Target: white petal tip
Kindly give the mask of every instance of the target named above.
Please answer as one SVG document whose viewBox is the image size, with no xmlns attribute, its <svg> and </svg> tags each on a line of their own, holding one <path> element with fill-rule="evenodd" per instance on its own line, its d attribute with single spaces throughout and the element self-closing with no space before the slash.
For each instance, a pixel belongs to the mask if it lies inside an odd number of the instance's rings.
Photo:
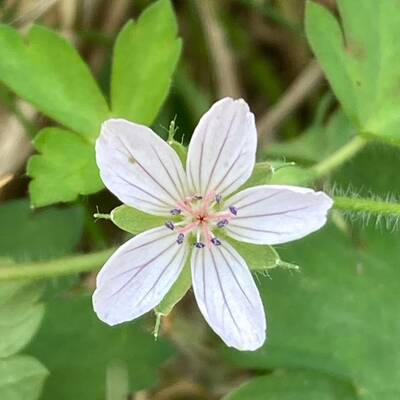
<svg viewBox="0 0 400 400">
<path fill-rule="evenodd" d="M 264 335 L 260 337 L 250 338 L 248 338 L 252 340 L 244 343 L 228 344 L 227 343 L 228 346 L 234 348 L 239 351 L 256 351 L 262 347 L 265 344 L 266 340 L 266 336 Z"/>
<path fill-rule="evenodd" d="M 99 319 L 106 324 L 110 326 L 114 326 L 128 321 L 126 320 L 119 320 L 115 319 L 114 313 L 106 306 L 102 300 L 102 296 L 101 289 L 97 288 L 93 294 L 92 298 L 92 302 L 94 311 Z"/>
</svg>

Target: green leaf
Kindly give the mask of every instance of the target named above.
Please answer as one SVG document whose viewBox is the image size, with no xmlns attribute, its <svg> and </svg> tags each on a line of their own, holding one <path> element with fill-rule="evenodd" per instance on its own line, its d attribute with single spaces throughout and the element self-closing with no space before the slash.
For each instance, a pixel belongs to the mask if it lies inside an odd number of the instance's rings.
<svg viewBox="0 0 400 400">
<path fill-rule="evenodd" d="M 379 231 L 363 228 L 362 246 L 356 247 L 354 240 L 331 226 L 317 234 L 286 247 L 286 251 L 280 250 L 286 258 L 295 259 L 302 267 L 302 273 L 293 275 L 275 270 L 272 281 L 263 280 L 261 290 L 269 315 L 269 341 L 260 351 L 252 353 L 230 353 L 228 358 L 243 366 L 254 368 L 309 368 L 345 377 L 352 380 L 360 399 L 392 399 L 400 397 L 400 359 L 397 352 L 400 330 L 398 294 L 400 290 L 400 271 L 397 264 L 399 234 L 383 234 Z M 286 296 L 281 293 L 291 294 Z"/>
<path fill-rule="evenodd" d="M 36 400 L 39 396 L 43 382 L 48 374 L 46 368 L 33 358 L 24 356 L 18 356 L 8 357 L 22 349 L 32 338 L 38 329 L 44 313 L 44 305 L 39 303 L 43 288 L 38 283 L 18 281 L 0 283 L 0 398 L 7 400 Z M 18 261 L 31 261 L 61 256 L 73 249 L 79 241 L 82 232 L 83 222 L 83 213 L 81 207 L 73 207 L 61 209 L 47 209 L 34 212 L 30 209 L 28 201 L 24 200 L 16 200 L 0 206 L 0 255 L 2 266 L 4 259 L 8 260 L 4 264 L 9 267 L 18 268 Z"/>
<path fill-rule="evenodd" d="M 14 261 L 32 261 L 62 256 L 76 246 L 81 236 L 83 225 L 83 210 L 79 207 L 74 207 L 63 209 L 48 209 L 33 213 L 26 200 L 17 200 L 5 204 L 0 207 L 0 219 L 2 223 L 0 227 L 0 256 L 5 256 Z M 5 282 L 0 284 L 0 358 L 9 356 L 19 351 L 27 344 L 38 329 L 44 313 L 44 306 L 39 302 L 42 292 L 42 286 L 32 282 Z M 18 263 L 14 263 L 13 267 L 18 269 Z"/>
<path fill-rule="evenodd" d="M 266 245 L 259 245 L 253 244 L 237 241 L 227 236 L 224 236 L 224 239 L 230 243 L 239 253 L 245 260 L 250 269 L 254 271 L 260 271 L 276 267 L 280 264 L 281 260 L 278 254 L 273 247 Z"/>
<path fill-rule="evenodd" d="M 48 259 L 62 256 L 71 251 L 79 242 L 83 228 L 83 221 L 84 213 L 82 208 L 78 206 L 63 208 L 50 208 L 34 211 L 30 208 L 28 200 L 14 200 L 0 206 L 0 256 L 7 257 L 17 262 L 36 261 L 43 259 Z"/>
<path fill-rule="evenodd" d="M 39 133 L 34 142 L 35 147 L 41 153 L 31 157 L 28 164 L 27 171 L 28 175 L 33 179 L 29 185 L 29 190 L 32 203 L 35 206 L 43 206 L 58 202 L 66 202 L 76 200 L 79 195 L 87 195 L 98 191 L 103 188 L 103 184 L 100 178 L 95 159 L 95 148 L 75 133 L 58 128 L 45 128 Z"/>
<path fill-rule="evenodd" d="M 39 398 L 44 380 L 45 380 L 48 375 L 47 369 L 41 365 L 38 361 L 31 357 L 27 356 L 17 356 L 3 360 L 0 359 L 0 392 L 2 400 L 35 400 Z"/>
<path fill-rule="evenodd" d="M 169 0 L 159 0 L 146 9 L 136 22 L 131 21 L 127 23 L 118 36 L 115 44 L 113 64 L 111 93 L 113 114 L 141 124 L 151 125 L 168 93 L 172 75 L 178 61 L 181 49 L 181 41 L 176 38 L 177 32 L 177 24 L 174 12 Z"/>
<path fill-rule="evenodd" d="M 288 371 L 277 371 L 269 375 L 255 378 L 246 383 L 223 398 L 223 400 L 327 400 L 353 400 L 357 398 L 354 389 L 350 383 L 340 379 L 313 371 L 303 370 L 298 370 Z"/>
<path fill-rule="evenodd" d="M 306 11 L 306 31 L 308 40 L 346 114 L 352 121 L 360 132 L 388 138 L 400 139 L 400 103 L 398 99 L 400 94 L 398 65 L 400 64 L 400 56 L 397 43 L 393 38 L 400 36 L 400 5 L 398 0 L 385 0 L 377 2 L 369 1 L 339 0 L 338 5 L 342 27 L 334 16 L 324 7 L 313 2 L 308 1 Z"/>
<path fill-rule="evenodd" d="M 168 218 L 148 214 L 131 207 L 125 205 L 121 205 L 112 210 L 111 215 L 111 219 L 113 223 L 121 229 L 132 234 L 136 235 L 142 232 L 156 227 L 163 226 Z M 174 218 L 169 218 L 172 220 Z"/>
<path fill-rule="evenodd" d="M 173 308 L 184 296 L 191 287 L 192 283 L 191 269 L 190 264 L 190 257 L 188 257 L 186 264 L 180 275 L 162 301 L 155 309 L 156 314 L 163 316 L 167 315 L 171 312 Z"/>
<path fill-rule="evenodd" d="M 11 27 L 4 25 L 0 25 L 0 80 L 18 95 L 32 103 L 44 114 L 93 141 L 99 133 L 100 125 L 109 115 L 108 106 L 94 79 L 88 68 L 71 44 L 54 32 L 41 26 L 33 26 L 29 32 L 26 38 L 21 37 L 20 33 Z"/>
<path fill-rule="evenodd" d="M 157 368 L 171 356 L 173 352 L 171 347 L 165 342 L 161 340 L 155 341 L 150 333 L 143 330 L 143 324 L 137 323 L 114 327 L 109 327 L 99 321 L 93 310 L 90 296 L 77 296 L 72 298 L 58 298 L 49 303 L 43 325 L 29 349 L 29 353 L 41 359 L 51 372 L 50 376 L 45 385 L 42 400 L 67 400 L 76 399 L 95 400 L 105 398 L 105 378 L 108 370 L 114 366 L 116 362 L 127 366 L 131 391 L 135 391 L 149 387 L 156 382 Z"/>
<path fill-rule="evenodd" d="M 40 286 L 34 283 L 9 282 L 11 283 L 0 283 L 0 358 L 4 358 L 14 354 L 21 350 L 31 339 L 38 329 L 42 320 L 44 313 L 44 305 L 38 302 L 42 291 Z"/>
</svg>

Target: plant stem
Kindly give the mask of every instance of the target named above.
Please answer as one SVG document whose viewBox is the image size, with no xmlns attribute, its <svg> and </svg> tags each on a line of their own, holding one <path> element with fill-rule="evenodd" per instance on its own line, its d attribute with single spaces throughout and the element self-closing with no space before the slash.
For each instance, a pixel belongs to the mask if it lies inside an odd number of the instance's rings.
<svg viewBox="0 0 400 400">
<path fill-rule="evenodd" d="M 79 255 L 53 260 L 40 262 L 13 264 L 7 264 L 2 268 L 0 264 L 0 281 L 27 279 L 32 280 L 53 278 L 54 277 L 69 275 L 96 270 L 100 268 L 110 256 L 115 249 L 114 248 L 88 254 Z"/>
<path fill-rule="evenodd" d="M 310 171 L 313 178 L 316 179 L 326 175 L 334 170 L 340 166 L 352 157 L 362 149 L 368 142 L 368 140 L 358 135 L 349 142 L 324 160 L 310 168 Z"/>
<path fill-rule="evenodd" d="M 356 198 L 344 197 L 340 196 L 338 197 L 334 197 L 334 208 L 345 211 L 366 213 L 379 216 L 379 215 L 386 216 L 396 216 L 400 217 L 400 204 L 398 203 L 388 202 L 380 200 L 366 199 L 360 198 L 354 197 Z"/>
</svg>

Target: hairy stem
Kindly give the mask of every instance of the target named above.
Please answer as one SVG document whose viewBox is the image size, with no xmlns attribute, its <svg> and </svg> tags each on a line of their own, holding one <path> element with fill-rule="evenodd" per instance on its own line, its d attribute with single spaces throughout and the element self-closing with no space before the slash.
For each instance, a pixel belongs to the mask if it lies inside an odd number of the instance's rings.
<svg viewBox="0 0 400 400">
<path fill-rule="evenodd" d="M 0 281 L 27 279 L 31 280 L 44 279 L 81 273 L 99 269 L 116 249 L 112 248 L 88 254 L 72 256 L 59 259 L 41 262 L 14 264 L 6 263 L 4 267 L 0 266 Z"/>
<path fill-rule="evenodd" d="M 387 201 L 369 199 L 345 197 L 340 196 L 338 197 L 334 197 L 334 208 L 344 211 L 365 213 L 378 216 L 391 216 L 400 217 L 400 204 Z"/>
<path fill-rule="evenodd" d="M 317 164 L 313 166 L 310 170 L 313 178 L 316 179 L 324 176 L 328 174 L 336 169 L 350 159 L 362 149 L 363 149 L 368 142 L 368 140 L 360 136 L 356 136 L 350 141 L 324 160 Z"/>
</svg>

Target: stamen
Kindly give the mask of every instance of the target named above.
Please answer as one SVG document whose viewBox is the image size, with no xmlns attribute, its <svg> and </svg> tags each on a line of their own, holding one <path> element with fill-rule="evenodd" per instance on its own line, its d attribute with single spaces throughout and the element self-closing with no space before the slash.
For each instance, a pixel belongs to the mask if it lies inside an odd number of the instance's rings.
<svg viewBox="0 0 400 400">
<path fill-rule="evenodd" d="M 208 209 L 214 200 L 215 199 L 215 195 L 214 192 L 211 192 L 207 194 L 204 200 L 203 206 L 201 210 L 202 213 L 206 213 Z"/>
<path fill-rule="evenodd" d="M 228 226 L 229 221 L 226 219 L 224 219 L 217 222 L 217 227 L 220 228 L 224 228 L 227 224 Z"/>
<path fill-rule="evenodd" d="M 199 224 L 199 222 L 197 221 L 192 223 L 191 223 L 187 225 L 179 230 L 180 233 L 186 234 L 196 229 Z"/>
<path fill-rule="evenodd" d="M 214 237 L 211 239 L 211 243 L 212 243 L 217 246 L 221 245 L 222 244 L 220 240 L 218 238 Z"/>
<path fill-rule="evenodd" d="M 205 244 L 201 242 L 196 242 L 194 245 L 195 247 L 201 249 L 199 248 L 204 248 L 205 246 Z"/>
<path fill-rule="evenodd" d="M 204 239 L 206 242 L 208 248 L 212 247 L 211 246 L 211 240 L 213 236 L 208 225 L 209 224 L 202 224 L 203 235 Z"/>
<path fill-rule="evenodd" d="M 186 202 L 180 202 L 176 205 L 179 207 L 183 210 L 187 212 L 188 214 L 193 215 L 193 211 L 191 207 L 186 204 L 184 203 Z M 180 211 L 181 213 L 181 210 Z"/>
<path fill-rule="evenodd" d="M 175 225 L 174 224 L 172 221 L 166 221 L 165 224 L 165 226 L 171 230 L 174 230 L 175 229 Z"/>
<path fill-rule="evenodd" d="M 215 201 L 218 205 L 221 201 L 222 199 L 222 196 L 219 194 L 218 193 L 215 197 Z"/>
<path fill-rule="evenodd" d="M 238 211 L 238 208 L 233 206 L 229 206 L 229 209 L 232 214 L 236 216 Z"/>
<path fill-rule="evenodd" d="M 202 200 L 203 198 L 203 196 L 199 195 L 193 195 L 193 200 Z"/>
<path fill-rule="evenodd" d="M 216 214 L 212 215 L 212 214 L 207 217 L 209 221 L 218 220 L 218 221 L 220 220 L 227 219 L 229 221 L 232 217 L 233 214 L 230 212 L 224 212 L 226 213 Z"/>
<path fill-rule="evenodd" d="M 176 241 L 178 244 L 182 244 L 184 240 L 184 235 L 183 233 L 179 233 L 179 234 Z"/>
<path fill-rule="evenodd" d="M 170 211 L 171 215 L 176 216 L 176 215 L 180 215 L 182 211 L 181 209 L 176 208 L 174 209 L 173 209 Z"/>
</svg>

